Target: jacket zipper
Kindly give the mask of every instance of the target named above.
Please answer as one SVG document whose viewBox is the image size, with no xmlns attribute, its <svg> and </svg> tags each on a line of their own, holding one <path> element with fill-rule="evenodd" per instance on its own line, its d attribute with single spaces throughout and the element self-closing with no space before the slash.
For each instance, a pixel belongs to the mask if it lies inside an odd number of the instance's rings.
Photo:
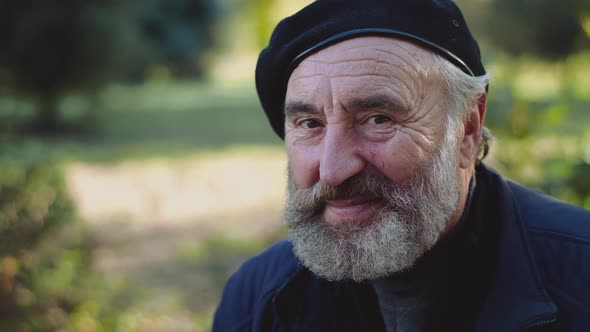
<svg viewBox="0 0 590 332">
<path fill-rule="evenodd" d="M 558 320 L 554 317 L 550 317 L 552 318 L 540 319 L 529 325 L 527 325 L 518 329 L 517 331 L 521 331 L 522 332 L 544 327 L 552 324 L 556 322 Z"/>
</svg>

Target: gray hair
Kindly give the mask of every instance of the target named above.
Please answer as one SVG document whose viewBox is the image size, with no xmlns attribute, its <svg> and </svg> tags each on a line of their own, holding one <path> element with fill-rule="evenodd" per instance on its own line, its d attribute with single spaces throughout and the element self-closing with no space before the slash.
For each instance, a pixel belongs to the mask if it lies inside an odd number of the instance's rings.
<svg viewBox="0 0 590 332">
<path fill-rule="evenodd" d="M 449 127 L 456 128 L 460 123 L 466 119 L 474 104 L 477 103 L 479 97 L 484 94 L 489 81 L 489 74 L 478 76 L 471 76 L 465 73 L 457 67 L 439 55 L 435 55 L 435 61 L 438 65 L 446 84 L 448 98 L 447 99 L 447 106 L 449 110 L 448 117 Z M 477 156 L 478 161 L 483 160 L 487 155 L 494 138 L 490 130 L 484 126 L 482 130 L 482 135 Z"/>
</svg>

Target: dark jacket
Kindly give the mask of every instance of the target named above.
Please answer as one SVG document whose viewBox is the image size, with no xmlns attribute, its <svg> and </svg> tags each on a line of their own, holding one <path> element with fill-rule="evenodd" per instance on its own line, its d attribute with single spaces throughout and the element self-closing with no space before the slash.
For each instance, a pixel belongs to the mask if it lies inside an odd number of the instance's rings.
<svg viewBox="0 0 590 332">
<path fill-rule="evenodd" d="M 428 260 L 444 264 L 448 282 L 439 290 L 445 304 L 428 316 L 431 321 L 429 331 L 590 331 L 590 212 L 543 195 L 503 178 L 485 166 L 479 165 L 476 172 L 476 184 L 466 223 L 452 241 L 443 241 L 420 260 Z M 245 263 L 226 285 L 222 299 L 215 315 L 213 331 L 385 331 L 374 292 L 368 284 L 348 282 L 329 282 L 318 277 L 302 266 L 294 255 L 289 241 L 282 241 Z M 444 256 L 437 256 L 439 246 L 447 246 Z"/>
</svg>

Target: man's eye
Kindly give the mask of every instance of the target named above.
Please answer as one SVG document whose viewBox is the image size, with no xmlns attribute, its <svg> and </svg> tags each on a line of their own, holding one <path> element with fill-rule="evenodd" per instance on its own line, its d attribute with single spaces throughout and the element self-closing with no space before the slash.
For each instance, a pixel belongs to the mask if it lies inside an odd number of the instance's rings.
<svg viewBox="0 0 590 332">
<path fill-rule="evenodd" d="M 391 122 L 391 119 L 388 117 L 384 115 L 376 114 L 378 115 L 373 115 L 367 118 L 365 122 L 367 124 L 377 125 L 386 123 Z"/>
<path fill-rule="evenodd" d="M 322 126 L 322 123 L 314 119 L 304 119 L 298 122 L 298 126 L 302 127 L 306 129 L 313 129 Z"/>
</svg>

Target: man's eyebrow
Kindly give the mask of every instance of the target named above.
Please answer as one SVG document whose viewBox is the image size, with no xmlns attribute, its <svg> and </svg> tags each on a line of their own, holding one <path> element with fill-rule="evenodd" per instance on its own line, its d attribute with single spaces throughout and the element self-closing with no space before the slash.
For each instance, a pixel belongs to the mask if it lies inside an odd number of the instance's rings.
<svg viewBox="0 0 590 332">
<path fill-rule="evenodd" d="M 386 94 L 376 94 L 365 97 L 357 98 L 353 98 L 349 100 L 348 104 L 353 108 L 358 109 L 385 109 L 395 111 L 405 111 L 407 108 L 401 102 L 394 98 Z"/>
<path fill-rule="evenodd" d="M 284 109 L 284 114 L 287 116 L 296 114 L 301 113 L 317 113 L 319 112 L 316 106 L 312 104 L 299 101 L 292 101 L 286 103 Z"/>
</svg>

